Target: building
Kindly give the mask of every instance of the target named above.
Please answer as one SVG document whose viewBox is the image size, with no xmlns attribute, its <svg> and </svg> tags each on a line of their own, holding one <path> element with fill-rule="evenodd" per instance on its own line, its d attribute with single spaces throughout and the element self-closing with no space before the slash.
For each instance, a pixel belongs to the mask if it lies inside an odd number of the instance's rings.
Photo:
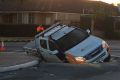
<svg viewBox="0 0 120 80">
<path fill-rule="evenodd" d="M 36 26 L 40 24 L 45 25 L 45 26 L 53 24 L 54 22 L 59 21 L 63 22 L 65 24 L 75 24 L 79 25 L 81 21 L 81 13 L 82 15 L 91 14 L 95 14 L 93 13 L 97 12 L 98 8 L 101 7 L 103 8 L 103 5 L 110 7 L 111 5 L 106 4 L 108 3 L 98 2 L 94 2 L 82 0 L 48 0 L 0 0 L 0 36 L 7 36 L 6 32 L 7 33 L 10 33 L 10 36 L 12 36 L 16 34 L 16 32 L 20 35 L 24 35 L 25 34 L 24 30 L 25 29 L 28 33 L 32 33 L 34 36 L 35 30 L 31 32 L 31 30 L 35 29 L 35 25 Z M 21 32 L 21 30 L 24 34 L 20 34 Z M 12 29 L 13 25 L 15 27 Z M 23 28 L 24 25 L 24 29 L 21 28 Z M 14 31 L 15 33 L 13 33 Z M 26 26 L 26 29 L 25 28 Z M 14 34 L 11 34 L 12 33 Z"/>
</svg>

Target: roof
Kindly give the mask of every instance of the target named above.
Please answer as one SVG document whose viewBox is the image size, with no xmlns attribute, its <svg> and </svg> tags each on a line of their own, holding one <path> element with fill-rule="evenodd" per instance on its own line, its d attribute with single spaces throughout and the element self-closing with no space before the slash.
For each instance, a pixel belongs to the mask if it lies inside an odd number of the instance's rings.
<svg viewBox="0 0 120 80">
<path fill-rule="evenodd" d="M 21 0 L 24 2 L 19 2 L 19 0 L 18 1 L 12 2 L 13 1 L 5 2 L 0 2 L 0 12 L 10 11 L 8 12 L 13 11 L 13 12 L 16 11 L 33 11 L 48 12 L 69 12 L 74 13 L 72 12 L 77 13 L 75 12 L 80 13 L 84 10 L 82 9 L 87 9 L 85 8 L 90 9 L 95 7 L 93 6 L 97 6 L 93 3 L 97 3 L 99 6 L 99 3 L 94 1 L 78 0 Z M 106 3 L 100 2 L 100 3 L 104 4 L 108 4 Z"/>
<path fill-rule="evenodd" d="M 49 31 L 44 34 L 45 37 L 49 36 L 62 28 L 63 27 L 59 25 L 55 27 Z"/>
</svg>

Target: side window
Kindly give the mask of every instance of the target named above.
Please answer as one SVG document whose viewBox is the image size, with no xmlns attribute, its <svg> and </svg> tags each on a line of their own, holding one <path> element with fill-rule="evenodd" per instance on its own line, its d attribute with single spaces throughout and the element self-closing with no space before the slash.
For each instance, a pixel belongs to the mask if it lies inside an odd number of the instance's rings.
<svg viewBox="0 0 120 80">
<path fill-rule="evenodd" d="M 40 40 L 40 44 L 42 48 L 47 49 L 47 44 L 46 40 Z"/>
<path fill-rule="evenodd" d="M 49 41 L 49 47 L 51 51 L 53 51 L 57 49 L 56 45 L 54 45 L 56 44 L 51 41 Z"/>
</svg>

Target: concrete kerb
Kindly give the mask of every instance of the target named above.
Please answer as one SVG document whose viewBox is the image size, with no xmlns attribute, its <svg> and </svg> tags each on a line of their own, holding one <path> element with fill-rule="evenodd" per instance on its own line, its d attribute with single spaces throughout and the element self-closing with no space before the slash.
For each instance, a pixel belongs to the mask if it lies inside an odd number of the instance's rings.
<svg viewBox="0 0 120 80">
<path fill-rule="evenodd" d="M 38 64 L 40 62 L 37 60 L 33 60 L 33 61 L 21 64 L 7 67 L 0 67 L 0 72 L 5 72 L 9 71 L 16 70 L 29 67 L 33 66 Z M 118 56 L 112 55 L 112 57 L 119 59 L 120 59 L 120 56 Z"/>
<path fill-rule="evenodd" d="M 0 67 L 0 72 L 5 72 L 9 71 L 16 70 L 29 67 L 33 66 L 38 64 L 40 62 L 37 60 L 33 60 L 33 61 L 21 64 L 7 67 Z M 112 57 L 116 59 L 120 59 L 120 56 L 118 56 L 112 55 Z"/>
<path fill-rule="evenodd" d="M 33 60 L 33 61 L 21 64 L 12 66 L 6 67 L 0 67 L 0 72 L 5 72 L 9 71 L 16 70 L 29 67 L 36 65 L 39 63 L 38 60 Z"/>
</svg>

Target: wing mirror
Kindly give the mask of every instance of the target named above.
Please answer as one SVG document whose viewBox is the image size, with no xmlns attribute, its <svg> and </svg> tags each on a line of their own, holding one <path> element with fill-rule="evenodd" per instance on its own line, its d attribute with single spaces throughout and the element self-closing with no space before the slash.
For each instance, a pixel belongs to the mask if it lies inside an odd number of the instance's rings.
<svg viewBox="0 0 120 80">
<path fill-rule="evenodd" d="M 89 34 L 91 34 L 91 33 L 90 29 L 88 29 L 85 31 Z"/>
</svg>

